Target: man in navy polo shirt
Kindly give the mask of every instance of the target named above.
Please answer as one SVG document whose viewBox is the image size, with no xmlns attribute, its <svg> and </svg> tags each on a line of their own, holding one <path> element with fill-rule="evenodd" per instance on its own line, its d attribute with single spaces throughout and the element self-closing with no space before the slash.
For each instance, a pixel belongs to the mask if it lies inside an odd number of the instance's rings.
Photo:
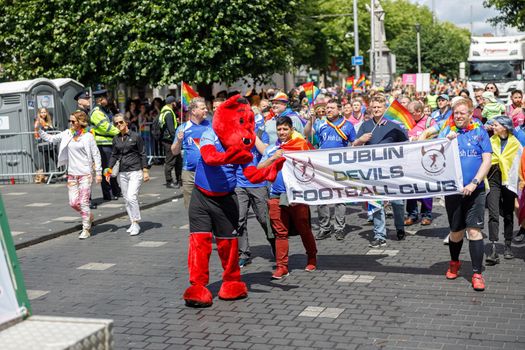
<svg viewBox="0 0 525 350">
<path fill-rule="evenodd" d="M 383 118 L 386 108 L 386 98 L 382 95 L 377 95 L 372 98 L 369 109 L 372 111 L 373 118 L 364 122 L 360 128 L 354 146 L 383 144 L 408 141 L 408 137 L 398 124 Z M 386 246 L 385 212 L 383 207 L 373 213 L 374 237 L 369 246 L 375 248 Z M 404 200 L 393 200 L 391 202 L 394 213 L 394 223 L 396 228 L 398 241 L 405 239 L 404 222 Z"/>
<path fill-rule="evenodd" d="M 325 149 L 343 147 L 348 147 L 355 139 L 356 134 L 352 123 L 348 121 L 340 114 L 340 110 L 337 101 L 333 100 L 329 100 L 326 105 L 326 119 L 320 119 L 309 119 L 305 127 L 305 134 L 308 138 L 313 130 L 319 143 L 319 149 Z M 318 205 L 318 216 L 320 229 L 316 239 L 319 240 L 325 239 L 331 236 L 331 218 L 329 205 Z M 334 224 L 335 238 L 338 240 L 343 240 L 345 236 L 345 227 L 346 203 L 339 203 L 334 205 L 335 207 L 334 217 L 335 221 Z"/>
</svg>

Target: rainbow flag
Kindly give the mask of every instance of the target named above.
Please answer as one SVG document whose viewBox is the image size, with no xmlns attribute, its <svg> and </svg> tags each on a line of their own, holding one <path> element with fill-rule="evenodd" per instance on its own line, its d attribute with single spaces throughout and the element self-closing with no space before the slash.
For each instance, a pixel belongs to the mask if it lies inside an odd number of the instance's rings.
<svg viewBox="0 0 525 350">
<path fill-rule="evenodd" d="M 186 82 L 182 82 L 181 85 L 181 99 L 182 107 L 184 111 L 187 111 L 190 103 L 192 99 L 199 96 L 198 93 L 193 90 L 190 85 L 185 83 Z"/>
<path fill-rule="evenodd" d="M 387 120 L 398 123 L 406 129 L 411 130 L 416 124 L 413 118 L 406 108 L 401 105 L 397 100 L 394 100 L 385 112 L 383 116 Z"/>
<path fill-rule="evenodd" d="M 347 94 L 351 94 L 354 90 L 354 76 L 351 76 L 346 78 L 346 83 L 345 90 Z"/>
<path fill-rule="evenodd" d="M 366 79 L 364 74 L 361 74 L 360 78 L 357 81 L 355 85 L 361 89 L 364 89 L 365 85 L 365 83 Z"/>
<path fill-rule="evenodd" d="M 302 86 L 305 92 L 307 98 L 310 105 L 314 105 L 313 104 L 320 91 L 314 84 L 314 82 L 310 82 L 302 84 Z"/>
</svg>

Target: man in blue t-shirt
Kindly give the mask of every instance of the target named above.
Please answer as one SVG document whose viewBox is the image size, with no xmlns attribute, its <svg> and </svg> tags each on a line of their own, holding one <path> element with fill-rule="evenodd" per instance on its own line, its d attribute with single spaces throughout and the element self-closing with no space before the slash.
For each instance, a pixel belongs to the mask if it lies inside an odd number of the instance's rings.
<svg viewBox="0 0 525 350">
<path fill-rule="evenodd" d="M 194 186 L 195 170 L 200 157 L 200 140 L 203 133 L 206 129 L 211 128 L 211 123 L 206 119 L 208 111 L 204 99 L 199 97 L 192 100 L 188 109 L 188 113 L 190 117 L 188 121 L 180 125 L 176 131 L 176 136 L 171 148 L 171 152 L 176 155 L 183 153 L 182 186 L 185 207 L 188 209 L 192 191 Z"/>
<path fill-rule="evenodd" d="M 369 109 L 372 111 L 373 118 L 364 122 L 360 128 L 353 146 L 383 144 L 408 141 L 408 138 L 406 134 L 397 123 L 388 120 L 382 117 L 386 110 L 386 98 L 380 94 L 372 98 Z M 373 212 L 374 238 L 369 246 L 373 248 L 381 247 L 386 245 L 385 211 L 383 207 Z M 391 202 L 394 214 L 394 222 L 398 240 L 405 240 L 404 219 L 404 200 L 393 200 Z"/>
<path fill-rule="evenodd" d="M 273 252 L 275 255 L 275 238 L 269 226 L 269 218 L 267 202 L 268 196 L 267 182 L 255 183 L 250 182 L 246 177 L 241 166 L 237 171 L 237 186 L 235 190 L 239 205 L 239 224 L 237 229 L 239 246 L 239 265 L 241 268 L 251 263 L 251 253 L 249 243 L 247 225 L 249 208 L 251 207 L 258 221 L 266 235 L 267 239 L 271 246 Z M 268 135 L 264 130 L 264 118 L 261 123 L 255 115 L 255 131 L 257 135 L 255 145 L 252 149 L 253 161 L 246 166 L 257 166 L 263 154 L 269 143 L 269 139 Z"/>
<path fill-rule="evenodd" d="M 326 105 L 326 119 L 309 119 L 305 127 L 305 134 L 308 138 L 313 130 L 318 141 L 320 149 L 325 149 L 342 147 L 346 147 L 351 144 L 355 139 L 356 134 L 352 123 L 348 121 L 340 114 L 340 110 L 337 101 L 333 100 L 329 100 Z M 316 237 L 317 240 L 322 240 L 331 236 L 331 218 L 329 205 L 318 205 L 318 216 L 320 229 Z M 334 205 L 334 224 L 335 238 L 338 240 L 343 240 L 345 236 L 344 230 L 346 225 L 345 219 L 346 211 L 346 203 L 339 203 Z"/>
<path fill-rule="evenodd" d="M 457 138 L 463 179 L 463 194 L 445 196 L 445 204 L 450 228 L 449 249 L 451 258 L 446 275 L 446 279 L 456 279 L 459 274 L 460 263 L 459 257 L 463 243 L 465 231 L 467 232 L 469 241 L 469 248 L 472 264 L 473 274 L 471 283 L 474 290 L 482 292 L 485 288 L 485 283 L 481 274 L 483 269 L 484 243 L 481 231 L 484 226 L 484 216 L 486 196 L 483 181 L 491 166 L 492 149 L 489 136 L 480 123 L 472 117 L 472 104 L 470 100 L 462 99 L 454 104 L 453 111 L 453 123 L 444 129 L 439 135 L 451 139 Z"/>
</svg>

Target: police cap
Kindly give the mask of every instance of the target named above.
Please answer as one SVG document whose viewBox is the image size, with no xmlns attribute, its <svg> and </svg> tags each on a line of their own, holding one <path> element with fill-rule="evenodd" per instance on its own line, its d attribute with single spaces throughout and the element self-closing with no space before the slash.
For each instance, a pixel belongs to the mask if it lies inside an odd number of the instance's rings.
<svg viewBox="0 0 525 350">
<path fill-rule="evenodd" d="M 90 95 L 88 91 L 80 91 L 74 96 L 74 100 L 78 101 L 80 99 L 89 99 L 90 97 Z"/>
<path fill-rule="evenodd" d="M 95 98 L 100 97 L 107 96 L 107 90 L 105 89 L 102 89 L 94 91 L 92 93 Z"/>
</svg>

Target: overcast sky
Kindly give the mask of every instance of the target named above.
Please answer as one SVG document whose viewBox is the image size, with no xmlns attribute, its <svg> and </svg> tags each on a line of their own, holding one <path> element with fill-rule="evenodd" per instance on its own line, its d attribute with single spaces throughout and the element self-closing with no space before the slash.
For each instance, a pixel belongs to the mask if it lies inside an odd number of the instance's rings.
<svg viewBox="0 0 525 350">
<path fill-rule="evenodd" d="M 496 10 L 483 7 L 483 0 L 409 0 L 415 3 L 426 5 L 432 10 L 432 4 L 434 1 L 437 18 L 441 21 L 448 21 L 470 30 L 471 16 L 471 4 L 472 6 L 473 35 L 480 35 L 484 33 L 489 33 L 496 34 L 495 29 L 486 20 L 498 14 Z M 505 28 L 505 32 L 498 26 L 497 33 L 498 37 L 505 34 L 508 35 L 525 34 L 518 32 L 515 28 L 509 27 Z"/>
</svg>

